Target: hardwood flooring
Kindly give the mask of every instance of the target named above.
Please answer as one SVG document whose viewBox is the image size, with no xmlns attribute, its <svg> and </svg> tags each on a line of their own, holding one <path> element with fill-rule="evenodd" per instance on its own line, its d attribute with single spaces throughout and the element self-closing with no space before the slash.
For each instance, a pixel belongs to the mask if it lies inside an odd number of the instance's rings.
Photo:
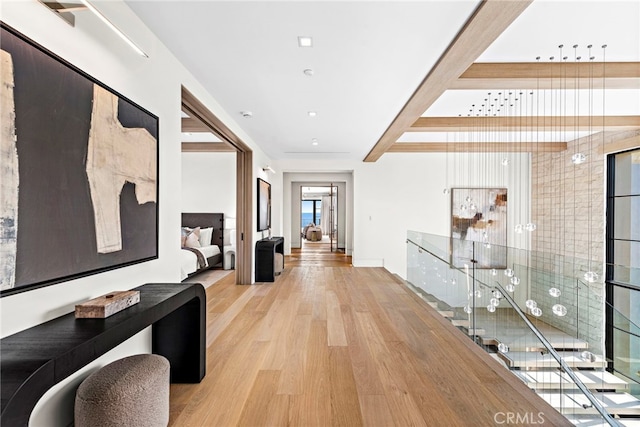
<svg viewBox="0 0 640 427">
<path fill-rule="evenodd" d="M 343 267 L 347 267 L 351 266 L 351 256 L 346 255 L 343 251 L 335 252 L 331 252 L 330 242 L 309 242 L 302 240 L 302 248 L 292 248 L 292 254 L 286 258 L 286 266 L 296 267 L 303 266 Z"/>
<path fill-rule="evenodd" d="M 544 425 L 554 426 L 571 425 L 568 421 L 540 399 L 537 395 L 382 268 L 353 268 L 345 257 L 303 260 L 308 254 L 294 255 L 285 260 L 285 270 L 275 283 L 237 286 L 231 274 L 207 289 L 207 357 L 206 376 L 200 384 L 171 385 L 170 426 L 494 426 L 510 413 L 540 425 L 538 413 L 543 413 Z"/>
</svg>

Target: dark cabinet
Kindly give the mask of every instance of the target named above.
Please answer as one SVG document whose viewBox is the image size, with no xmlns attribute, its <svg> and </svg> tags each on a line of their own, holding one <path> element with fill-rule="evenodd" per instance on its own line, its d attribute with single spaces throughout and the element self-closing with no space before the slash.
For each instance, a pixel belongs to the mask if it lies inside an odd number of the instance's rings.
<svg viewBox="0 0 640 427">
<path fill-rule="evenodd" d="M 284 267 L 284 237 L 272 237 L 257 241 L 255 248 L 255 282 L 274 282 L 276 274 L 280 274 Z"/>
<path fill-rule="evenodd" d="M 152 325 L 152 352 L 166 357 L 171 363 L 171 381 L 175 383 L 198 383 L 205 377 L 206 355 L 206 297 L 203 285 L 192 283 L 147 284 L 134 289 L 140 291 L 140 302 L 107 318 L 101 319 L 76 319 L 73 312 L 1 339 L 0 344 L 0 377 L 1 405 L 0 426 L 27 426 L 31 412 L 42 395 L 53 386 L 145 328 Z"/>
</svg>

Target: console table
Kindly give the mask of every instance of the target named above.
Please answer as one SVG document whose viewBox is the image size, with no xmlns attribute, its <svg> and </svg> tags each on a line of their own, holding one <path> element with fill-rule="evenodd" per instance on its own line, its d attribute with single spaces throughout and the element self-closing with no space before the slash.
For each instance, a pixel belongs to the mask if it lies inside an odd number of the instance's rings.
<svg viewBox="0 0 640 427">
<path fill-rule="evenodd" d="M 276 253 L 281 254 L 284 258 L 284 237 L 272 237 L 256 241 L 255 251 L 255 282 L 275 282 L 275 261 Z"/>
<path fill-rule="evenodd" d="M 152 324 L 152 352 L 166 357 L 171 365 L 171 383 L 199 383 L 205 375 L 206 327 L 206 295 L 202 285 L 195 283 L 165 284 L 146 284 L 134 289 L 140 291 L 140 302 L 105 319 L 76 319 L 73 312 L 4 338 L 0 342 L 1 411 L 0 425 L 13 426 L 27 426 L 31 412 L 42 395 L 54 385 Z"/>
</svg>

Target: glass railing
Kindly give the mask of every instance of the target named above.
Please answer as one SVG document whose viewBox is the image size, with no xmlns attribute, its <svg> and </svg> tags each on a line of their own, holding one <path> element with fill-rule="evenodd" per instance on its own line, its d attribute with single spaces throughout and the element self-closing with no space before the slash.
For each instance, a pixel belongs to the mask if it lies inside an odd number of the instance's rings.
<svg viewBox="0 0 640 427">
<path fill-rule="evenodd" d="M 606 303 L 607 313 L 610 318 L 610 325 L 611 342 L 614 347 L 613 350 L 614 357 L 610 362 L 610 368 L 617 373 L 632 381 L 637 382 L 640 378 L 640 359 L 636 356 L 640 354 L 640 327 L 633 322 L 608 303 Z M 631 386 L 630 393 L 636 396 L 640 396 L 640 385 L 636 384 Z"/>
<path fill-rule="evenodd" d="M 591 282 L 584 279 L 585 268 L 595 268 L 587 263 L 562 257 L 551 257 L 516 249 L 474 242 L 463 243 L 451 238 L 409 231 L 407 241 L 407 281 L 422 298 L 478 344 L 482 346 L 555 408 L 577 424 L 599 425 L 598 422 L 613 425 L 621 425 L 606 411 L 611 391 L 628 391 L 628 385 L 609 376 L 604 370 L 607 364 L 603 354 L 604 304 L 602 279 Z M 575 278 L 575 272 L 581 273 L 579 280 Z M 595 272 L 598 278 L 603 276 L 600 272 Z"/>
</svg>

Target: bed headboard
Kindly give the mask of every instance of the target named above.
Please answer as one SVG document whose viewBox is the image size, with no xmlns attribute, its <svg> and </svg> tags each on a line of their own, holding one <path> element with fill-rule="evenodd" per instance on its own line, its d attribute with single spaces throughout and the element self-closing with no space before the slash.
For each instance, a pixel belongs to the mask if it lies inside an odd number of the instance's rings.
<svg viewBox="0 0 640 427">
<path fill-rule="evenodd" d="M 223 241 L 224 231 L 224 213 L 182 213 L 182 227 L 187 227 L 192 228 L 199 227 L 203 228 L 212 227 L 213 229 L 211 244 L 218 245 L 221 252 L 223 252 L 224 240 Z"/>
</svg>

